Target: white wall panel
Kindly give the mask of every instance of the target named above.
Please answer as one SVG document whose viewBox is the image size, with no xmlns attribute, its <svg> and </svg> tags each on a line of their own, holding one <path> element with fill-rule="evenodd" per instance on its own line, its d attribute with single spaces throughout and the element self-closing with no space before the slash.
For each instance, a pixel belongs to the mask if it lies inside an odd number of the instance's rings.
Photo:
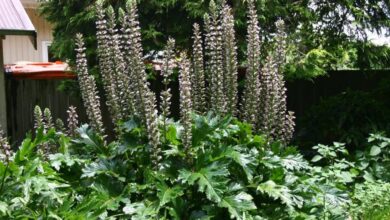
<svg viewBox="0 0 390 220">
<path fill-rule="evenodd" d="M 18 61 L 25 61 L 42 62 L 43 57 L 42 48 L 42 43 L 52 40 L 51 28 L 50 24 L 41 17 L 39 15 L 37 9 L 27 8 L 26 10 L 37 32 L 37 50 L 35 50 L 28 36 L 6 36 L 6 38 L 3 42 L 4 52 L 4 64 L 10 64 L 14 63 Z"/>
</svg>

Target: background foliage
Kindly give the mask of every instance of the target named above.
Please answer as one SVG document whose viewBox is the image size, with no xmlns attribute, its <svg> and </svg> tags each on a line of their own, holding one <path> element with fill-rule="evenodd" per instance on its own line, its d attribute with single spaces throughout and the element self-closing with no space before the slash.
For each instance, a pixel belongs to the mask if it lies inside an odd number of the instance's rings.
<svg viewBox="0 0 390 220">
<path fill-rule="evenodd" d="M 348 1 L 340 0 L 331 2 L 319 0 L 296 0 L 292 1 L 280 0 L 276 1 L 260 0 L 257 4 L 263 44 L 263 50 L 270 47 L 270 40 L 275 32 L 274 23 L 280 18 L 285 21 L 289 38 L 289 52 L 286 74 L 291 78 L 310 78 L 320 75 L 325 74 L 326 70 L 344 68 L 388 68 L 390 62 L 389 47 L 376 46 L 366 41 L 367 39 L 366 30 L 389 35 L 390 27 L 390 2 L 383 0 L 357 1 Z M 191 40 L 192 25 L 195 21 L 201 23 L 203 16 L 208 10 L 209 1 L 192 0 L 188 1 L 180 0 L 140 0 L 139 4 L 143 43 L 147 52 L 161 50 L 169 37 L 174 36 L 180 49 L 190 48 Z M 96 32 L 94 22 L 95 11 L 94 0 L 79 1 L 75 0 L 50 0 L 42 1 L 41 12 L 54 26 L 54 36 L 53 51 L 59 59 L 72 60 L 74 56 L 73 43 L 75 34 L 80 32 L 89 37 L 87 41 L 90 57 L 94 57 L 93 52 L 96 47 L 95 38 L 91 34 Z M 245 33 L 246 5 L 245 0 L 233 0 L 228 2 L 234 10 L 239 46 L 239 55 L 242 62 L 245 49 Z M 124 5 L 125 0 L 108 0 L 107 4 L 115 5 L 117 8 Z M 95 62 L 90 62 L 93 67 Z"/>
</svg>

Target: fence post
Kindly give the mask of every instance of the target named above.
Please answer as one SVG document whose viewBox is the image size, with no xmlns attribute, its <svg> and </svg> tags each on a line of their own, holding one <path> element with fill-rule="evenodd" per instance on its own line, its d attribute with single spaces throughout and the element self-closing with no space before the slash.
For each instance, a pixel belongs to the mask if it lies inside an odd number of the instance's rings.
<svg viewBox="0 0 390 220">
<path fill-rule="evenodd" d="M 5 85 L 6 87 L 5 80 L 4 68 L 3 57 L 3 42 L 4 36 L 1 36 L 0 34 L 0 125 L 2 130 L 4 131 L 5 135 L 7 135 L 7 115 L 6 96 L 6 92 Z"/>
</svg>

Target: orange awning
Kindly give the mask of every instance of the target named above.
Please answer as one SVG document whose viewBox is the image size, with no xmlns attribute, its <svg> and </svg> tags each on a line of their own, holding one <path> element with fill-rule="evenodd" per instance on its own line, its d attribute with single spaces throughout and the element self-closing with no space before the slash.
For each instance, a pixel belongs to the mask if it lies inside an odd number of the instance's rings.
<svg viewBox="0 0 390 220">
<path fill-rule="evenodd" d="M 74 73 L 70 71 L 68 65 L 65 63 L 59 62 L 49 63 L 51 62 L 46 63 L 28 62 L 21 62 L 19 63 L 5 66 L 6 73 L 17 79 L 74 79 L 78 77 Z"/>
</svg>

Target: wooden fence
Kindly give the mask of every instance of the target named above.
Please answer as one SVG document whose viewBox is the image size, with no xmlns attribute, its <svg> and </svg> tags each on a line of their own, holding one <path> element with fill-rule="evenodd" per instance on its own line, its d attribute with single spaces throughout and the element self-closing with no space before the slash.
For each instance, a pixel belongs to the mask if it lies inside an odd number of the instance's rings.
<svg viewBox="0 0 390 220">
<path fill-rule="evenodd" d="M 61 118 L 65 123 L 67 115 L 66 111 L 71 104 L 79 109 L 82 108 L 81 102 L 78 97 L 73 97 L 61 92 L 57 89 L 61 82 L 60 80 L 31 80 L 29 79 L 17 80 L 7 76 L 6 85 L 7 105 L 8 133 L 11 138 L 11 143 L 19 143 L 25 137 L 26 133 L 32 129 L 34 125 L 33 110 L 36 105 L 40 106 L 42 109 L 47 108 L 51 110 L 53 118 Z M 83 119 L 86 116 L 82 114 Z"/>
<path fill-rule="evenodd" d="M 61 118 L 65 123 L 67 114 L 66 112 L 69 106 L 72 105 L 77 107 L 81 122 L 87 122 L 84 109 L 80 98 L 62 92 L 57 89 L 60 84 L 60 80 L 16 80 L 9 77 L 6 80 L 7 110 L 8 126 L 8 133 L 11 137 L 12 143 L 19 143 L 24 138 L 26 133 L 33 128 L 33 110 L 36 104 L 42 108 L 49 107 L 54 118 Z M 385 71 L 371 71 L 367 72 L 357 71 L 337 71 L 331 72 L 326 76 L 320 77 L 312 81 L 304 80 L 297 80 L 287 83 L 288 93 L 288 108 L 296 113 L 296 117 L 301 117 L 311 106 L 317 104 L 321 99 L 338 94 L 348 89 L 357 90 L 369 90 L 374 88 L 386 78 L 390 77 L 390 70 Z M 177 83 L 173 83 L 172 88 L 173 93 L 172 108 L 173 113 L 177 118 L 179 111 L 179 96 Z M 112 126 L 109 119 L 106 107 L 103 110 L 103 116 L 107 132 L 112 134 Z M 158 82 L 154 82 L 151 87 L 159 94 L 160 87 Z"/>
</svg>

